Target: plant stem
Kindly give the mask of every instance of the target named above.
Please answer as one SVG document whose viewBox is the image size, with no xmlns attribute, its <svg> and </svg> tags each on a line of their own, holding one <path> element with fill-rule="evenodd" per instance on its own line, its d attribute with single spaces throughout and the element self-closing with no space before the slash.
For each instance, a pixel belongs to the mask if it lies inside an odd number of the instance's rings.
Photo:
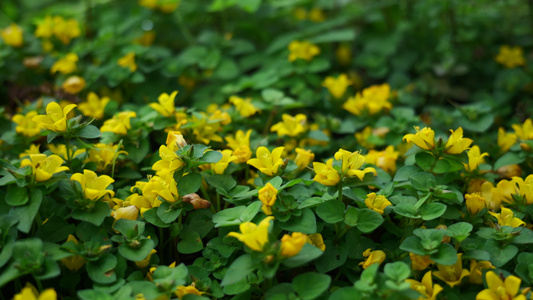
<svg viewBox="0 0 533 300">
<path fill-rule="evenodd" d="M 116 160 L 117 160 L 120 149 L 122 146 L 123 140 L 122 138 L 119 142 L 115 151 L 115 154 L 112 163 L 112 168 L 111 177 L 114 178 L 114 174 L 115 170 Z"/>
</svg>

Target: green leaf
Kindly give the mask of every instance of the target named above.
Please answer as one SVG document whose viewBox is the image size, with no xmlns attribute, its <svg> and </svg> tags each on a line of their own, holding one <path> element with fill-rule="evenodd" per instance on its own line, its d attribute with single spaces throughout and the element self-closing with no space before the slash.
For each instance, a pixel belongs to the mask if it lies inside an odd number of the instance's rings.
<svg viewBox="0 0 533 300">
<path fill-rule="evenodd" d="M 114 223 L 113 228 L 124 235 L 125 236 L 130 239 L 135 239 L 137 238 L 144 232 L 145 228 L 145 223 L 141 221 L 132 220 L 124 219 L 119 219 Z"/>
<path fill-rule="evenodd" d="M 440 160 L 437 160 L 434 167 L 432 171 L 435 173 L 439 173 L 442 174 L 447 172 L 451 169 L 451 165 L 450 164 L 447 160 L 443 159 L 438 159 Z"/>
<path fill-rule="evenodd" d="M 18 230 L 25 233 L 29 232 L 33 223 L 34 219 L 38 212 L 42 202 L 42 191 L 39 189 L 32 189 L 30 193 L 31 194 L 29 202 L 24 205 L 11 208 L 9 214 L 18 218 L 19 222 L 17 226 Z"/>
<path fill-rule="evenodd" d="M 415 155 L 415 159 L 416 163 L 421 169 L 425 171 L 429 171 L 432 169 L 433 165 L 435 162 L 435 158 L 432 154 L 425 152 L 420 152 Z"/>
<path fill-rule="evenodd" d="M 238 184 L 237 183 L 233 178 L 231 175 L 223 175 L 215 174 L 206 178 L 207 183 L 212 186 L 216 188 L 217 190 L 220 189 L 226 192 L 228 192 L 234 187 Z"/>
<path fill-rule="evenodd" d="M 282 91 L 275 89 L 263 89 L 261 93 L 262 98 L 266 101 L 265 102 L 274 104 L 278 102 L 284 97 L 284 93 Z"/>
<path fill-rule="evenodd" d="M 60 133 L 54 132 L 50 132 L 47 136 L 47 143 L 49 144 L 56 138 L 60 135 Z"/>
<path fill-rule="evenodd" d="M 77 294 L 81 300 L 111 300 L 116 299 L 113 297 L 109 294 L 105 292 L 94 289 L 87 289 L 85 290 L 79 290 Z"/>
<path fill-rule="evenodd" d="M 297 292 L 301 299 L 307 300 L 308 299 L 315 299 L 323 293 L 329 288 L 331 282 L 331 278 L 329 275 L 312 272 L 308 272 L 299 275 L 294 278 L 292 282 L 292 286 L 296 292 Z"/>
<path fill-rule="evenodd" d="M 410 179 L 410 176 L 420 172 L 419 168 L 413 165 L 406 165 L 408 166 L 401 167 L 396 173 L 393 179 L 393 181 L 397 182 L 400 181 L 406 181 Z"/>
<path fill-rule="evenodd" d="M 146 258 L 154 248 L 155 244 L 153 240 L 145 238 L 146 239 L 139 240 L 137 245 L 134 246 L 127 243 L 121 244 L 118 248 L 118 252 L 125 258 L 131 261 L 140 261 Z"/>
<path fill-rule="evenodd" d="M 296 255 L 283 260 L 283 264 L 291 268 L 298 267 L 314 260 L 322 255 L 323 251 L 313 245 L 306 243 L 302 248 L 300 252 Z"/>
<path fill-rule="evenodd" d="M 9 185 L 7 189 L 7 193 L 5 199 L 7 204 L 13 206 L 18 206 L 26 204 L 29 200 L 28 192 L 26 187 L 20 187 L 16 185 Z"/>
<path fill-rule="evenodd" d="M 215 223 L 215 228 L 229 226 L 238 225 L 242 223 L 240 218 L 242 214 L 246 209 L 246 207 L 244 206 L 239 206 L 235 207 L 226 209 L 220 211 L 214 215 L 213 216 L 213 223 Z"/>
<path fill-rule="evenodd" d="M 40 227 L 35 236 L 40 238 L 44 241 L 54 242 L 58 242 L 63 241 L 67 239 L 68 235 L 74 233 L 75 229 L 75 224 L 69 224 L 64 218 L 57 216 L 53 216 Z"/>
<path fill-rule="evenodd" d="M 331 240 L 325 240 L 324 242 L 326 247 L 324 252 L 314 263 L 318 272 L 321 273 L 326 273 L 339 267 L 345 264 L 347 257 L 347 250 L 345 242 L 343 238 L 340 243 L 336 244 Z"/>
<path fill-rule="evenodd" d="M 335 290 L 328 299 L 329 300 L 346 300 L 361 299 L 363 298 L 360 292 L 353 287 L 343 287 Z"/>
<path fill-rule="evenodd" d="M 165 228 L 169 227 L 171 225 L 168 223 L 166 223 L 161 220 L 157 214 L 157 212 L 158 208 L 152 208 L 144 212 L 143 216 L 146 221 L 158 227 Z"/>
<path fill-rule="evenodd" d="M 441 217 L 445 212 L 447 207 L 446 205 L 441 203 L 434 202 L 432 203 L 428 203 L 424 205 L 420 208 L 420 214 L 423 220 L 427 220 L 426 221 L 435 219 Z"/>
<path fill-rule="evenodd" d="M 358 209 L 352 206 L 348 206 L 345 213 L 344 221 L 346 225 L 353 227 L 357 226 L 358 222 L 359 215 L 358 213 Z"/>
<path fill-rule="evenodd" d="M 180 195 L 182 196 L 193 193 L 197 192 L 200 188 L 202 183 L 202 177 L 200 173 L 189 173 L 180 179 L 177 184 L 177 188 Z"/>
<path fill-rule="evenodd" d="M 410 218 L 417 219 L 421 217 L 415 205 L 407 203 L 401 203 L 397 205 L 394 208 L 395 213 L 396 213 L 402 216 Z"/>
<path fill-rule="evenodd" d="M 251 255 L 245 254 L 236 259 L 230 266 L 226 272 L 224 277 L 221 283 L 221 286 L 225 286 L 233 284 L 238 282 L 246 278 L 249 274 L 253 272 L 256 268 L 252 260 Z"/>
<path fill-rule="evenodd" d="M 394 281 L 399 282 L 403 281 L 409 277 L 411 272 L 411 270 L 409 266 L 403 262 L 399 261 L 391 263 L 387 263 L 384 268 L 384 272 L 387 277 Z"/>
<path fill-rule="evenodd" d="M 301 232 L 307 234 L 312 234 L 317 232 L 317 226 L 316 219 L 315 215 L 311 209 L 306 208 L 302 210 L 302 215 L 298 216 L 293 215 L 288 221 L 283 223 L 279 223 L 280 228 L 292 232 Z"/>
<path fill-rule="evenodd" d="M 246 11 L 250 13 L 252 13 L 256 12 L 259 8 L 261 4 L 262 0 L 240 0 L 236 2 L 238 6 L 239 6 Z"/>
<path fill-rule="evenodd" d="M 333 224 L 344 220 L 344 215 L 345 205 L 341 202 L 336 199 L 333 199 L 328 201 L 317 207 L 316 211 L 317 215 L 327 223 Z"/>
<path fill-rule="evenodd" d="M 203 154 L 203 155 L 199 160 L 200 162 L 209 163 L 216 163 L 220 161 L 220 158 L 221 160 L 223 156 L 221 152 L 217 151 L 208 151 Z"/>
<path fill-rule="evenodd" d="M 533 243 L 533 231 L 527 228 L 522 228 L 519 232 L 519 234 L 513 238 L 512 243 L 517 244 L 529 244 Z"/>
<path fill-rule="evenodd" d="M 359 214 L 357 227 L 361 232 L 365 233 L 369 233 L 373 231 L 381 225 L 384 221 L 383 217 L 377 212 L 366 208 L 364 208 L 359 210 L 358 214 Z"/>
<path fill-rule="evenodd" d="M 499 242 L 492 240 L 488 240 L 486 249 L 489 253 L 491 257 L 490 261 L 495 267 L 500 268 L 502 267 L 511 260 L 515 257 L 519 250 L 518 247 L 512 244 L 509 244 L 503 247 Z"/>
<path fill-rule="evenodd" d="M 454 247 L 451 245 L 447 243 L 442 243 L 444 244 L 440 244 L 438 248 L 436 253 L 430 254 L 430 258 L 435 262 L 442 265 L 452 265 L 456 263 L 457 261 L 457 253 Z"/>
<path fill-rule="evenodd" d="M 462 242 L 465 238 L 469 236 L 473 228 L 473 225 L 469 223 L 465 222 L 459 222 L 449 226 L 446 230 L 446 235 L 450 237 L 456 238 L 459 242 Z"/>
<path fill-rule="evenodd" d="M 262 203 L 261 201 L 255 201 L 246 207 L 246 208 L 242 213 L 240 217 L 241 222 L 248 222 L 252 220 L 257 214 L 261 209 Z"/>
<path fill-rule="evenodd" d="M 351 41 L 355 40 L 356 36 L 356 33 L 354 29 L 336 29 L 313 37 L 308 39 L 310 41 L 309 42 L 317 44 L 320 43 L 343 42 L 347 41 Z"/>
<path fill-rule="evenodd" d="M 495 170 L 499 169 L 501 167 L 509 165 L 518 164 L 522 163 L 524 160 L 524 158 L 519 156 L 517 153 L 512 152 L 508 152 L 505 154 L 496 161 L 493 168 Z"/>
<path fill-rule="evenodd" d="M 180 233 L 181 239 L 177 246 L 178 251 L 183 254 L 188 254 L 195 253 L 202 250 L 204 248 L 202 240 L 198 232 L 191 230 L 185 230 Z"/>
<path fill-rule="evenodd" d="M 428 251 L 422 247 L 421 243 L 419 238 L 415 236 L 408 236 L 402 243 L 399 248 L 404 251 L 409 252 L 411 252 L 418 255 L 424 255 L 428 254 Z"/>
<path fill-rule="evenodd" d="M 94 261 L 88 261 L 86 267 L 88 276 L 95 282 L 103 284 L 113 283 L 116 279 L 116 275 L 114 270 L 117 265 L 117 258 L 113 255 L 109 253 L 102 254 L 98 260 Z"/>
<path fill-rule="evenodd" d="M 79 131 L 78 131 L 76 135 L 81 138 L 92 139 L 98 138 L 101 136 L 101 132 L 100 131 L 96 126 L 92 125 L 86 125 Z"/>
<path fill-rule="evenodd" d="M 72 213 L 72 218 L 77 220 L 84 221 L 91 223 L 97 226 L 101 225 L 106 217 L 110 215 L 111 211 L 108 204 L 103 202 L 97 202 L 92 209 L 86 210 L 80 208 L 76 208 Z"/>
<path fill-rule="evenodd" d="M 317 206 L 325 202 L 325 201 L 323 198 L 319 197 L 313 197 L 305 200 L 299 204 L 298 209 L 302 209 L 304 208 Z"/>
<path fill-rule="evenodd" d="M 181 208 L 177 208 L 172 205 L 172 203 L 167 202 L 163 202 L 157 209 L 157 215 L 161 221 L 167 224 L 168 224 L 176 220 L 180 215 L 182 211 L 182 209 Z"/>
</svg>

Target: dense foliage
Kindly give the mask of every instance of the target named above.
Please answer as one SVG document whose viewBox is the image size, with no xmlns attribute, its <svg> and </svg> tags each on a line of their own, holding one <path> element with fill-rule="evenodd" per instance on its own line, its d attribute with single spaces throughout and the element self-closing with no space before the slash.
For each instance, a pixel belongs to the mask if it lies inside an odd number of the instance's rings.
<svg viewBox="0 0 533 300">
<path fill-rule="evenodd" d="M 0 113 L 0 298 L 5 299 L 440 299 L 528 299 L 533 281 L 533 123 L 531 118 L 533 98 L 533 1 L 383 0 L 248 0 L 30 1 L 4 0 L 0 4 Z"/>
</svg>

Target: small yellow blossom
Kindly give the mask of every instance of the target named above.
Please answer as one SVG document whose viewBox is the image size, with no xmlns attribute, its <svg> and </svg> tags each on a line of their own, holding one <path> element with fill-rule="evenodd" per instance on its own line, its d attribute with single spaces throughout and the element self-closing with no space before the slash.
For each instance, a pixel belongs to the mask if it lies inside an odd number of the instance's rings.
<svg viewBox="0 0 533 300">
<path fill-rule="evenodd" d="M 200 296 L 205 293 L 200 291 L 196 288 L 194 283 L 190 284 L 192 285 L 186 286 L 178 286 L 176 289 L 175 293 L 179 300 L 180 299 L 181 300 L 185 295 L 190 294 L 196 295 Z"/>
<path fill-rule="evenodd" d="M 132 220 L 136 220 L 138 216 L 139 210 L 135 205 L 130 205 L 128 206 L 120 207 L 111 212 L 112 217 L 116 220 L 123 219 Z"/>
<path fill-rule="evenodd" d="M 474 192 L 476 193 L 466 194 L 465 197 L 465 201 L 467 208 L 468 212 L 473 215 L 474 215 L 483 209 L 487 207 L 487 202 L 485 198 L 479 193 Z"/>
<path fill-rule="evenodd" d="M 92 117 L 96 119 L 102 119 L 104 116 L 104 111 L 106 106 L 110 101 L 110 97 L 103 97 L 100 99 L 96 93 L 90 91 L 87 97 L 87 101 L 79 104 L 78 108 L 85 116 Z"/>
<path fill-rule="evenodd" d="M 467 270 L 462 268 L 462 252 L 457 255 L 457 262 L 453 265 L 445 265 L 437 264 L 438 270 L 432 273 L 437 277 L 442 280 L 452 288 L 456 285 L 460 284 L 463 278 L 471 273 Z"/>
<path fill-rule="evenodd" d="M 100 129 L 101 132 L 112 132 L 116 134 L 127 135 L 127 130 L 131 128 L 130 119 L 136 117 L 136 113 L 131 111 L 125 111 L 118 114 L 113 117 L 113 118 L 106 121 L 104 123 Z"/>
<path fill-rule="evenodd" d="M 434 263 L 429 256 L 430 255 L 418 255 L 413 253 L 409 253 L 409 254 L 411 261 L 411 266 L 413 270 L 420 271 L 424 270 Z"/>
<path fill-rule="evenodd" d="M 26 284 L 26 285 L 18 294 L 14 295 L 14 296 L 13 300 L 55 300 L 57 299 L 57 295 L 56 291 L 52 288 L 47 289 L 43 291 L 43 292 L 39 294 L 39 293 L 35 287 L 29 283 Z"/>
<path fill-rule="evenodd" d="M 252 250 L 262 252 L 264 246 L 268 241 L 268 233 L 270 225 L 270 221 L 274 219 L 273 217 L 266 217 L 257 225 L 251 222 L 247 222 L 240 224 L 239 228 L 242 233 L 232 232 L 228 233 L 227 237 L 228 236 L 237 238 Z"/>
<path fill-rule="evenodd" d="M 161 145 L 159 151 L 160 160 L 154 163 L 152 169 L 158 173 L 166 171 L 167 172 L 173 172 L 185 165 L 184 164 L 183 161 L 179 158 L 177 154 L 168 147 L 164 145 Z"/>
<path fill-rule="evenodd" d="M 65 80 L 62 85 L 63 90 L 71 94 L 76 94 L 86 87 L 86 83 L 84 79 L 78 76 L 71 76 Z"/>
<path fill-rule="evenodd" d="M 326 16 L 322 10 L 318 8 L 313 8 L 309 11 L 308 16 L 310 21 L 317 23 L 323 22 L 326 20 Z"/>
<path fill-rule="evenodd" d="M 528 118 L 522 125 L 518 124 L 513 124 L 512 127 L 515 131 L 517 137 L 522 141 L 529 140 L 533 139 L 533 123 L 532 119 Z"/>
<path fill-rule="evenodd" d="M 326 246 L 324 243 L 322 235 L 319 233 L 315 233 L 313 234 L 307 235 L 307 243 L 309 243 L 315 246 L 321 250 L 325 252 Z"/>
<path fill-rule="evenodd" d="M 53 34 L 54 26 L 54 22 L 51 16 L 46 16 L 44 19 L 39 21 L 37 25 L 37 27 L 34 33 L 35 37 L 40 38 L 38 37 L 45 38 L 50 38 Z"/>
<path fill-rule="evenodd" d="M 525 61 L 522 48 L 518 46 L 512 47 L 506 45 L 501 46 L 498 54 L 495 59 L 495 61 L 503 65 L 508 68 L 513 68 L 519 66 L 523 66 L 525 63 Z"/>
<path fill-rule="evenodd" d="M 326 77 L 324 81 L 322 82 L 322 86 L 327 88 L 331 95 L 335 98 L 340 98 L 345 94 L 347 87 L 351 85 L 351 81 L 345 73 L 341 74 L 336 78 L 335 78 L 331 76 Z"/>
<path fill-rule="evenodd" d="M 75 157 L 78 155 L 85 153 L 87 151 L 84 149 L 76 149 L 73 154 L 72 152 L 73 150 L 74 149 L 70 148 L 70 153 L 67 153 L 67 149 L 66 145 L 62 144 L 56 144 L 58 145 L 52 144 L 48 144 L 47 146 L 51 152 L 61 157 L 65 160 L 68 160 L 69 156 L 69 155 L 73 155 L 70 157 Z"/>
<path fill-rule="evenodd" d="M 364 251 L 363 255 L 366 259 L 362 262 L 359 263 L 363 268 L 364 269 L 368 268 L 370 265 L 375 264 L 380 264 L 386 259 L 386 255 L 383 251 L 379 250 L 373 251 L 369 247 L 368 249 Z"/>
<path fill-rule="evenodd" d="M 89 149 L 89 153 L 88 160 L 96 163 L 97 171 L 102 172 L 109 166 L 113 163 L 113 158 L 114 160 L 115 155 L 124 154 L 129 154 L 125 151 L 117 149 L 118 145 L 107 144 L 101 143 L 94 144 L 94 148 Z"/>
<path fill-rule="evenodd" d="M 139 261 L 135 261 L 136 266 L 141 269 L 146 267 L 148 266 L 152 255 L 158 252 L 156 251 L 158 250 L 152 249 L 150 252 L 143 260 Z"/>
<path fill-rule="evenodd" d="M 55 16 L 53 19 L 53 34 L 65 45 L 70 43 L 71 39 L 80 36 L 81 33 L 78 22 L 74 19 L 70 19 L 66 20 L 59 16 Z"/>
<path fill-rule="evenodd" d="M 279 167 L 284 165 L 283 158 L 282 160 L 281 156 L 284 150 L 284 147 L 278 147 L 273 150 L 272 149 L 272 153 L 265 147 L 262 146 L 257 149 L 256 154 L 256 158 L 248 160 L 247 164 L 251 165 L 266 175 L 270 176 L 274 176 L 278 171 Z"/>
<path fill-rule="evenodd" d="M 15 25 L 14 23 L 9 26 L 5 28 L 0 30 L 0 37 L 4 40 L 5 44 L 15 47 L 20 47 L 24 44 L 23 33 L 22 28 L 16 24 Z"/>
<path fill-rule="evenodd" d="M 416 291 L 422 295 L 417 300 L 433 300 L 437 299 L 437 295 L 444 289 L 438 284 L 433 284 L 432 277 L 432 271 L 427 271 L 423 277 L 421 282 L 414 280 L 410 279 L 406 279 L 406 282 L 410 283 L 412 290 Z"/>
<path fill-rule="evenodd" d="M 31 144 L 29 148 L 23 152 L 19 154 L 19 158 L 29 157 L 32 154 L 41 154 L 39 149 L 40 145 Z"/>
<path fill-rule="evenodd" d="M 279 137 L 286 135 L 293 137 L 297 136 L 302 133 L 304 133 L 307 129 L 307 119 L 306 115 L 302 114 L 297 114 L 296 116 L 292 116 L 288 114 L 282 114 L 282 122 L 279 122 L 271 127 L 270 130 L 272 132 L 276 131 Z"/>
<path fill-rule="evenodd" d="M 392 108 L 392 104 L 388 101 L 390 93 L 390 87 L 387 83 L 382 85 L 375 85 L 365 89 L 363 91 L 356 94 L 355 97 L 351 97 L 343 104 L 343 108 L 356 116 L 361 115 L 364 111 L 368 112 L 368 114 L 373 115 L 383 110 L 389 110 Z"/>
<path fill-rule="evenodd" d="M 259 190 L 258 196 L 263 205 L 262 208 L 263 212 L 267 215 L 272 215 L 272 206 L 274 206 L 277 196 L 278 191 L 271 183 L 267 183 L 264 187 Z"/>
<path fill-rule="evenodd" d="M 343 149 L 339 149 L 334 155 L 335 159 L 342 162 L 341 172 L 346 175 L 350 177 L 356 176 L 359 180 L 363 180 L 365 174 L 370 173 L 377 175 L 376 171 L 373 167 L 368 167 L 360 171 L 360 169 L 366 160 L 364 156 L 359 154 L 359 152 L 350 152 Z"/>
<path fill-rule="evenodd" d="M 370 150 L 368 154 L 365 157 L 366 163 L 373 164 L 381 168 L 389 174 L 393 174 L 396 170 L 396 161 L 400 153 L 394 150 L 394 146 L 390 145 L 383 151 Z"/>
<path fill-rule="evenodd" d="M 50 102 L 46 108 L 46 115 L 39 115 L 35 116 L 32 120 L 37 123 L 44 129 L 49 130 L 56 132 L 65 132 L 67 129 L 67 116 L 76 106 L 75 104 L 71 104 L 66 106 L 62 109 L 58 103 L 54 102 Z"/>
<path fill-rule="evenodd" d="M 304 170 L 308 165 L 312 163 L 315 157 L 315 154 L 310 151 L 312 150 L 308 150 L 301 148 L 296 148 L 295 151 L 297 153 L 295 158 L 295 162 L 298 167 L 299 170 Z"/>
<path fill-rule="evenodd" d="M 347 44 L 340 44 L 336 49 L 335 54 L 336 58 L 339 63 L 339 64 L 344 66 L 349 65 L 352 61 L 352 52 L 351 47 Z"/>
<path fill-rule="evenodd" d="M 506 133 L 506 132 L 501 126 L 498 131 L 498 136 L 497 143 L 500 148 L 501 153 L 506 152 L 516 143 L 517 139 L 517 135 L 514 133 Z"/>
<path fill-rule="evenodd" d="M 142 189 L 143 196 L 153 197 L 155 198 L 158 196 L 164 201 L 175 203 L 179 198 L 179 193 L 177 189 L 177 185 L 172 172 L 160 172 L 159 176 L 152 176 L 148 183 L 146 183 Z M 157 203 L 155 206 L 159 206 Z M 154 199 L 152 203 L 156 200 Z"/>
<path fill-rule="evenodd" d="M 169 95 L 166 93 L 162 93 L 158 98 L 158 102 L 160 103 L 150 103 L 149 106 L 153 109 L 160 113 L 162 115 L 166 117 L 170 117 L 174 115 L 175 113 L 175 98 L 178 93 L 178 91 L 174 91 Z"/>
<path fill-rule="evenodd" d="M 137 68 L 137 66 L 135 60 L 135 53 L 133 52 L 129 52 L 124 56 L 119 59 L 117 63 L 118 63 L 118 65 L 122 67 L 129 68 L 131 72 L 135 72 Z"/>
<path fill-rule="evenodd" d="M 337 171 L 333 167 L 333 159 L 329 159 L 326 164 L 317 162 L 313 162 L 313 167 L 316 174 L 313 180 L 327 186 L 333 186 L 337 184 L 340 180 L 340 176 Z"/>
<path fill-rule="evenodd" d="M 501 207 L 501 209 L 500 213 L 495 213 L 491 211 L 489 212 L 492 216 L 496 217 L 499 226 L 510 226 L 515 228 L 517 227 L 524 226 L 527 224 L 520 219 L 514 216 L 514 214 L 512 210 L 504 207 Z"/>
<path fill-rule="evenodd" d="M 485 276 L 488 288 L 481 291 L 476 295 L 476 300 L 526 300 L 525 296 L 519 293 L 521 282 L 521 278 L 511 275 L 507 276 L 503 282 L 500 277 L 496 272 L 492 271 L 488 271 Z"/>
<path fill-rule="evenodd" d="M 459 154 L 466 150 L 474 140 L 467 138 L 463 138 L 463 130 L 460 126 L 457 130 L 450 130 L 451 134 L 446 143 L 445 148 L 445 152 L 451 154 Z"/>
<path fill-rule="evenodd" d="M 281 240 L 281 255 L 284 257 L 291 257 L 297 255 L 301 250 L 307 241 L 307 235 L 299 232 L 293 232 L 292 235 L 285 234 Z"/>
<path fill-rule="evenodd" d="M 413 143 L 422 149 L 429 150 L 433 149 L 435 146 L 435 141 L 434 139 L 435 133 L 431 128 L 427 127 L 426 127 L 421 130 L 420 131 L 418 126 L 415 126 L 416 134 L 406 134 L 402 139 L 408 143 L 414 142 Z"/>
<path fill-rule="evenodd" d="M 485 270 L 490 269 L 494 269 L 495 267 L 488 261 L 479 261 L 479 262 L 474 259 L 471 259 L 470 266 L 470 268 L 469 283 L 476 284 L 481 284 L 483 283 L 482 278 L 482 271 Z"/>
<path fill-rule="evenodd" d="M 191 119 L 190 123 L 192 123 L 193 133 L 198 141 L 207 145 L 210 141 L 223 142 L 222 138 L 218 134 L 222 129 L 221 123 L 218 121 L 214 121 L 210 120 L 206 113 L 202 112 L 199 114 L 195 114 Z"/>
<path fill-rule="evenodd" d="M 73 72 L 77 69 L 76 64 L 79 59 L 77 54 L 73 53 L 68 53 L 65 57 L 60 59 L 53 64 L 51 68 L 51 74 L 56 74 L 54 73 L 59 72 L 63 74 L 69 74 Z"/>
<path fill-rule="evenodd" d="M 480 148 L 476 145 L 472 147 L 471 147 L 469 151 L 467 152 L 468 158 L 468 164 L 464 164 L 465 170 L 470 173 L 477 169 L 481 163 L 484 163 L 484 157 L 489 155 L 487 154 L 489 153 L 481 153 Z"/>
<path fill-rule="evenodd" d="M 365 200 L 365 204 L 368 208 L 377 212 L 382 215 L 384 212 L 385 208 L 393 204 L 384 196 L 382 195 L 377 195 L 374 193 L 370 193 Z"/>
<path fill-rule="evenodd" d="M 238 130 L 235 134 L 235 137 L 229 136 L 225 137 L 226 141 L 228 142 L 228 146 L 234 151 L 233 154 L 238 158 L 234 161 L 237 163 L 245 163 L 251 158 L 252 154 L 250 147 L 250 137 L 252 130 L 250 129 L 245 134 L 242 130 Z"/>
<path fill-rule="evenodd" d="M 211 168 L 215 174 L 224 174 L 224 172 L 228 166 L 230 162 L 236 161 L 237 157 L 233 155 L 233 151 L 231 150 L 226 149 L 226 150 L 219 151 L 222 153 L 222 157 L 217 163 L 211 164 Z"/>
<path fill-rule="evenodd" d="M 301 59 L 309 61 L 313 59 L 314 56 L 320 54 L 320 48 L 314 44 L 307 41 L 298 41 L 296 40 L 291 42 L 288 46 L 290 53 L 288 58 L 290 62 L 296 61 L 297 59 Z"/>
<path fill-rule="evenodd" d="M 69 168 L 65 166 L 61 166 L 64 162 L 62 158 L 56 155 L 51 155 L 47 157 L 45 154 L 31 154 L 29 159 L 24 159 L 21 163 L 21 167 L 27 166 L 31 166 L 34 175 L 37 182 L 42 182 L 47 180 L 51 178 L 55 174 L 60 172 L 69 170 Z"/>
<path fill-rule="evenodd" d="M 134 43 L 136 43 L 146 47 L 152 45 L 156 37 L 156 33 L 153 31 L 145 31 L 141 36 L 136 39 L 135 39 Z"/>
<path fill-rule="evenodd" d="M 251 102 L 251 98 L 248 98 L 244 99 L 236 96 L 232 96 L 229 98 L 229 102 L 233 104 L 241 116 L 245 118 L 253 115 L 259 112 L 261 111 L 255 107 Z"/>
<path fill-rule="evenodd" d="M 29 111 L 26 115 L 18 114 L 14 115 L 12 119 L 17 125 L 15 129 L 17 133 L 21 134 L 27 137 L 33 137 L 39 135 L 41 131 L 41 127 L 39 126 L 37 122 L 33 121 L 33 118 L 39 114 L 35 111 Z"/>
<path fill-rule="evenodd" d="M 97 174 L 90 170 L 84 169 L 83 173 L 76 173 L 71 176 L 71 180 L 79 182 L 86 198 L 95 201 L 107 195 L 113 197 L 115 193 L 111 190 L 107 190 L 108 186 L 116 180 L 106 175 L 97 176 Z"/>
<path fill-rule="evenodd" d="M 61 259 L 61 261 L 69 270 L 74 271 L 78 271 L 85 264 L 85 260 L 82 256 L 78 255 L 75 254 Z M 69 234 L 67 240 L 67 242 L 71 241 L 75 244 L 77 245 L 78 241 L 73 235 Z"/>
<path fill-rule="evenodd" d="M 185 147 L 187 144 L 181 132 L 179 131 L 169 131 L 167 134 L 167 138 L 166 143 L 167 147 L 173 152 L 176 151 L 181 148 Z"/>
</svg>

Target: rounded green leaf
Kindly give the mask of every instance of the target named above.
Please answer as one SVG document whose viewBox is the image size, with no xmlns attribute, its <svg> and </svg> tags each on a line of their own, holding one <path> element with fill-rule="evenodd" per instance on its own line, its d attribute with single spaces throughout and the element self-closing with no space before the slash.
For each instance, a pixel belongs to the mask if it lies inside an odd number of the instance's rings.
<svg viewBox="0 0 533 300">
<path fill-rule="evenodd" d="M 309 299 L 315 299 L 327 290 L 331 282 L 331 278 L 329 275 L 310 272 L 308 273 L 300 274 L 293 279 L 292 285 L 294 289 L 302 299 L 306 300 Z"/>
</svg>

